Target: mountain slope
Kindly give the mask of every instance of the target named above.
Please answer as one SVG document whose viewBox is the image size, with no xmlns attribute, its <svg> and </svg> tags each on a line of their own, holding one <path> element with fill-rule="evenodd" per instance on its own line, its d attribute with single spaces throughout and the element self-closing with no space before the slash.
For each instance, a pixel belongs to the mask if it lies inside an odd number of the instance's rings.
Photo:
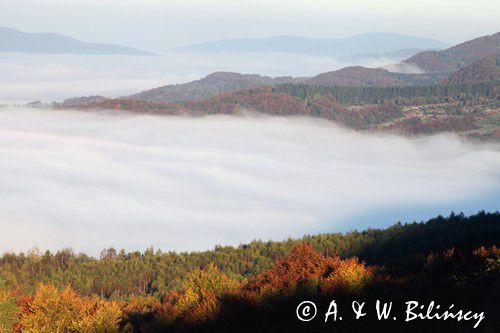
<svg viewBox="0 0 500 333">
<path fill-rule="evenodd" d="M 348 67 L 335 71 L 322 73 L 306 81 L 305 84 L 328 86 L 386 86 L 397 85 L 398 81 L 394 78 L 390 76 L 390 74 L 387 70 L 378 68 L 369 68 L 358 66 L 354 66 L 352 67 Z"/>
<path fill-rule="evenodd" d="M 484 57 L 500 54 L 500 32 L 491 35 L 483 36 L 457 45 L 442 51 L 425 51 L 417 54 L 404 61 L 404 63 L 415 66 L 427 72 L 452 72 L 464 67 Z"/>
<path fill-rule="evenodd" d="M 82 42 L 72 38 L 53 33 L 26 33 L 16 30 L 4 27 L 0 27 L 0 52 L 38 53 L 57 53 L 80 54 L 106 55 L 110 54 L 133 55 L 150 55 L 150 53 L 129 47 L 109 44 Z"/>
<path fill-rule="evenodd" d="M 358 55 L 362 54 L 385 53 L 398 51 L 404 49 L 441 49 L 449 46 L 448 44 L 431 39 L 412 36 L 408 36 L 389 33 L 368 33 L 347 38 L 331 39 L 320 39 L 292 36 L 279 36 L 262 39 L 239 39 L 215 41 L 176 49 L 178 51 L 203 52 L 264 52 L 324 55 L 336 57 L 341 57 Z"/>
<path fill-rule="evenodd" d="M 471 83 L 488 81 L 495 80 L 500 80 L 500 54 L 497 55 L 486 57 L 479 60 L 455 72 L 442 82 L 445 84 L 454 84 Z"/>
<path fill-rule="evenodd" d="M 344 67 L 339 70 L 323 73 L 302 82 L 309 85 L 332 86 L 361 87 L 373 86 L 381 87 L 410 85 L 413 86 L 428 86 L 436 83 L 441 76 L 437 74 L 414 74 L 394 73 L 382 68 L 369 68 L 360 66 Z"/>
<path fill-rule="evenodd" d="M 199 80 L 189 82 L 184 84 L 168 85 L 145 91 L 127 97 L 133 99 L 165 103 L 199 99 L 214 96 L 226 92 L 259 87 L 283 83 L 296 82 L 300 80 L 289 77 L 280 77 L 274 78 L 252 74 L 243 74 L 231 72 L 215 72 Z"/>
</svg>

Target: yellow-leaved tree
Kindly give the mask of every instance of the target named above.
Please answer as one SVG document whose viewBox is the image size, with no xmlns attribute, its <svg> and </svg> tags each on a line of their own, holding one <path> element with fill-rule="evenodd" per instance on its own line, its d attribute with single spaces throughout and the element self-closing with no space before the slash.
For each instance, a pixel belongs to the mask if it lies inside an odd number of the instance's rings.
<svg viewBox="0 0 500 333">
<path fill-rule="evenodd" d="M 240 282 L 223 273 L 214 265 L 210 264 L 206 269 L 197 269 L 187 275 L 183 283 L 183 291 L 175 303 L 174 308 L 174 312 L 177 317 L 189 322 L 197 322 L 209 319 L 215 319 L 219 310 L 222 298 L 227 295 L 238 290 L 240 286 Z"/>
<path fill-rule="evenodd" d="M 27 305 L 27 311 L 23 312 L 21 316 L 20 325 L 22 332 L 31 333 L 64 333 L 68 332 L 83 333 L 104 333 L 117 332 L 121 315 L 121 311 L 119 307 L 116 303 L 95 298 L 80 297 L 69 287 L 61 292 L 57 288 L 47 285 L 41 285 L 32 300 Z"/>
</svg>

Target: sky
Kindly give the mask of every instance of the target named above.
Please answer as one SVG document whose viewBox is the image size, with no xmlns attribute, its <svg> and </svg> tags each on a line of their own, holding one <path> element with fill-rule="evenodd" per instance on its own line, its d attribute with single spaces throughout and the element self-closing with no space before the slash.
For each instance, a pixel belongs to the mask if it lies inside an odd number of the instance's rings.
<svg viewBox="0 0 500 333">
<path fill-rule="evenodd" d="M 33 247 L 55 250 L 67 247 L 93 255 L 111 246 L 128 250 L 144 250 L 150 246 L 164 250 L 203 250 L 218 245 L 236 245 L 257 239 L 276 240 L 312 234 L 389 226 L 399 221 L 407 222 L 434 217 L 438 214 L 449 215 L 452 210 L 472 215 L 482 209 L 489 211 L 497 210 L 500 197 L 500 151 L 498 145 L 465 143 L 451 134 L 412 139 L 389 135 L 364 134 L 340 128 L 330 122 L 303 118 L 276 118 L 261 116 L 214 116 L 197 118 L 156 116 L 106 112 L 92 113 L 4 107 L 0 115 L 0 251 L 25 251 Z"/>
<path fill-rule="evenodd" d="M 89 42 L 104 42 L 128 45 L 152 51 L 161 51 L 202 42 L 230 38 L 261 38 L 278 35 L 296 35 L 321 38 L 346 37 L 365 32 L 391 32 L 433 38 L 454 44 L 476 37 L 500 31 L 500 0 L 421 0 L 417 1 L 403 0 L 356 0 L 344 1 L 322 0 L 114 0 L 2 0 L 0 15 L 0 26 L 6 26 L 28 32 L 56 32 Z"/>
</svg>

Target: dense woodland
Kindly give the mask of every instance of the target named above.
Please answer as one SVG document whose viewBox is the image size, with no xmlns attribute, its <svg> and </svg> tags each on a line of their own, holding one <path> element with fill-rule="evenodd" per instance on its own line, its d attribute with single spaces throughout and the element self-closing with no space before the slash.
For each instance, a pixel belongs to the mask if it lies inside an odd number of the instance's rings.
<svg viewBox="0 0 500 333">
<path fill-rule="evenodd" d="M 373 318 L 360 322 L 347 321 L 327 326 L 319 320 L 305 326 L 295 318 L 295 308 L 301 299 L 312 299 L 325 306 L 334 296 L 341 304 L 357 298 L 401 300 L 408 299 L 437 300 L 443 303 L 455 302 L 469 308 L 478 308 L 490 315 L 483 328 L 498 329 L 498 296 L 500 285 L 500 213 L 481 213 L 467 218 L 461 214 L 435 218 L 423 223 L 397 224 L 384 230 L 372 229 L 361 232 L 325 234 L 277 242 L 256 241 L 239 247 L 221 246 L 206 252 L 178 253 L 149 249 L 143 253 L 118 251 L 112 248 L 102 251 L 99 259 L 65 249 L 56 253 L 32 251 L 19 254 L 5 253 L 0 259 L 0 325 L 4 331 L 49 332 L 113 332 L 119 330 L 127 332 L 201 331 L 273 331 L 273 327 L 292 330 L 309 329 L 329 331 L 333 327 L 351 329 L 353 325 L 374 325 Z M 471 323 L 433 322 L 434 327 L 472 329 Z M 429 322 L 422 321 L 407 327 L 418 329 Z M 376 323 L 381 327 L 390 327 L 390 323 Z"/>
<path fill-rule="evenodd" d="M 304 99 L 311 97 L 317 94 L 322 95 L 332 95 L 340 103 L 349 105 L 354 104 L 364 104 L 381 103 L 387 100 L 394 100 L 398 101 L 402 104 L 413 100 L 419 103 L 426 100 L 430 102 L 452 100 L 450 99 L 463 100 L 481 96 L 491 98 L 498 97 L 499 91 L 498 86 L 498 82 L 493 81 L 488 82 L 459 84 L 453 85 L 396 86 L 392 87 L 361 86 L 357 87 L 339 86 L 334 87 L 299 84 L 281 84 L 272 89 L 276 92 L 286 93 Z"/>
</svg>

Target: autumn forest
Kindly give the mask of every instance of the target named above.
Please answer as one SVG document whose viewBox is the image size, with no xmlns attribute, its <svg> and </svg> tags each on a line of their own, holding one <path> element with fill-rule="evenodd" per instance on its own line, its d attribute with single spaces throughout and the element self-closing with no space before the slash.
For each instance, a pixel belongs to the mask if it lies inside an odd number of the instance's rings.
<svg viewBox="0 0 500 333">
<path fill-rule="evenodd" d="M 217 247 L 212 251 L 179 253 L 149 249 L 145 252 L 128 253 L 110 248 L 102 251 L 99 260 L 67 249 L 53 253 L 34 250 L 19 254 L 4 254 L 0 259 L 0 316 L 3 332 L 107 332 L 224 331 L 265 331 L 274 325 L 292 331 L 306 328 L 317 331 L 346 330 L 374 326 L 373 315 L 360 322 L 350 318 L 342 322 L 325 324 L 321 319 L 306 324 L 298 322 L 295 316 L 295 307 L 304 299 L 312 300 L 325 310 L 332 299 L 347 306 L 352 299 L 369 300 L 385 299 L 400 304 L 404 299 L 434 300 L 443 304 L 454 303 L 496 312 L 498 306 L 498 280 L 500 272 L 500 234 L 499 213 L 479 213 L 469 217 L 453 214 L 446 218 L 440 216 L 426 222 L 395 225 L 384 230 L 374 229 L 344 234 L 325 234 L 278 242 L 254 242 L 236 247 Z M 421 329 L 428 326 L 455 329 L 457 323 L 408 323 L 408 329 Z M 498 318 L 490 314 L 483 327 L 496 327 Z M 394 322 L 377 323 L 378 327 L 394 328 Z"/>
</svg>

